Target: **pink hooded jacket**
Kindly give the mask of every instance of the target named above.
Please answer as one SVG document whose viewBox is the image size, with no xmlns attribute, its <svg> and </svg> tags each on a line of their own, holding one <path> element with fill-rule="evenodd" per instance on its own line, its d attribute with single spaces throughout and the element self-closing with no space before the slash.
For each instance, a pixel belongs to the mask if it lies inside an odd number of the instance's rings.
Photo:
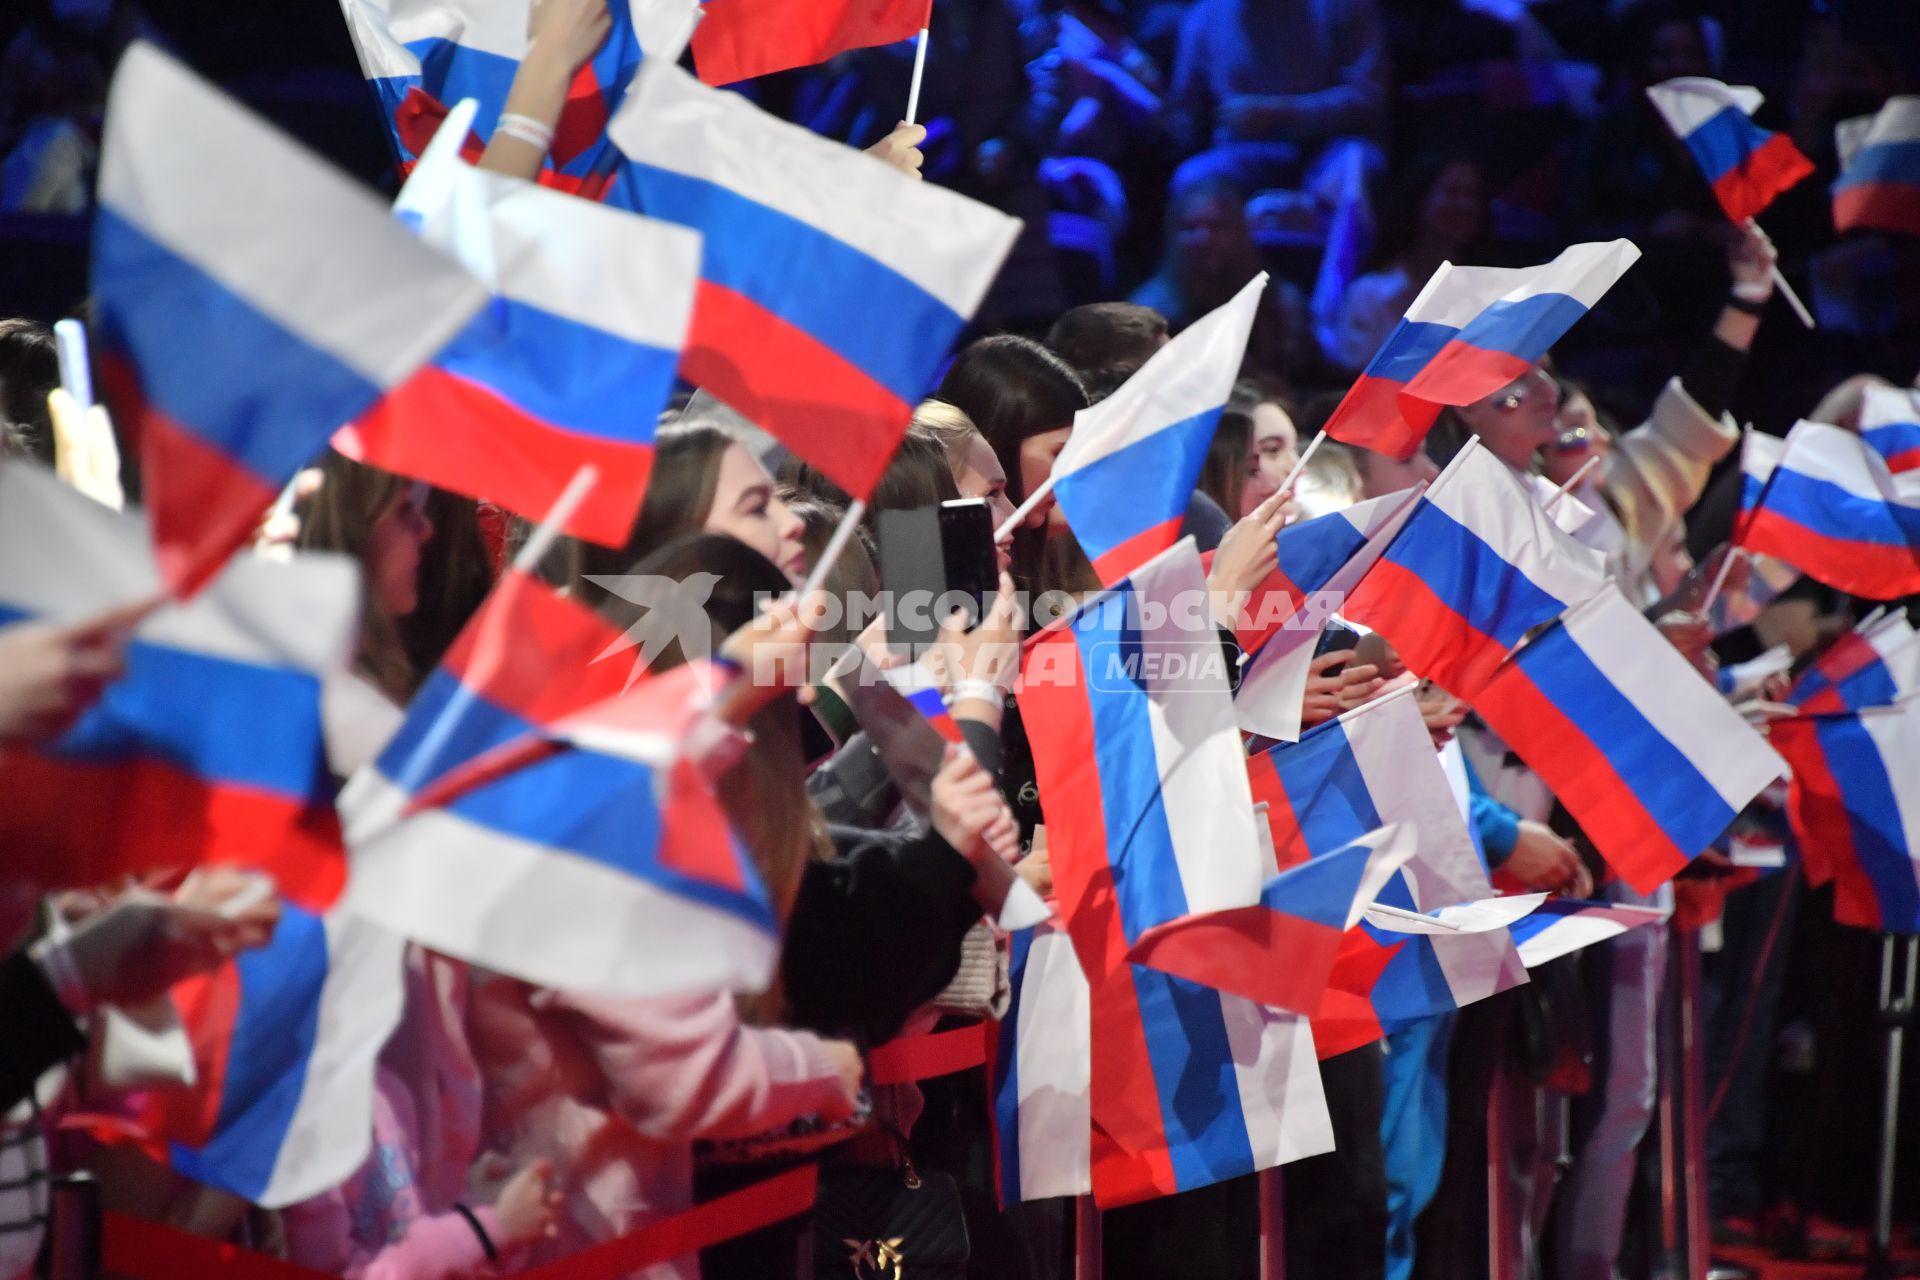
<svg viewBox="0 0 1920 1280">
<path fill-rule="evenodd" d="M 691 1207 L 693 1141 L 750 1137 L 810 1115 L 837 1121 L 851 1112 L 826 1042 L 808 1032 L 742 1027 L 731 996 L 720 994 L 644 1000 L 573 997 L 502 978 L 477 979 L 469 1028 L 486 1087 L 488 1148 L 507 1154 L 516 1168 L 537 1157 L 550 1158 L 566 1195 L 557 1238 L 528 1250 L 528 1265 L 561 1258 Z M 697 1280 L 697 1261 L 690 1256 L 636 1273 L 647 1280 Z"/>
</svg>

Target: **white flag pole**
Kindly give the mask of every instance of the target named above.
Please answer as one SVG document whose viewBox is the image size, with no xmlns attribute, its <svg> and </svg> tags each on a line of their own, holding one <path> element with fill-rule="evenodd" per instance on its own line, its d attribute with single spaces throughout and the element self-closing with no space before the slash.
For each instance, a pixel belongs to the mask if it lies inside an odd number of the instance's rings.
<svg viewBox="0 0 1920 1280">
<path fill-rule="evenodd" d="M 922 27 L 918 33 L 905 120 L 907 124 L 918 124 L 918 111 L 925 66 L 929 32 L 927 27 Z"/>
<path fill-rule="evenodd" d="M 866 500 L 857 498 L 852 500 L 831 537 L 798 593 L 798 598 L 803 600 L 821 588 L 827 575 L 855 532 L 867 508 Z"/>
<path fill-rule="evenodd" d="M 1817 327 L 1815 319 L 1782 273 L 1776 259 L 1771 268 L 1771 276 L 1775 285 L 1805 328 L 1811 330 Z M 1744 223 L 1749 231 L 1760 232 L 1755 219 L 1749 217 Z"/>
<path fill-rule="evenodd" d="M 1053 475 L 1050 475 L 1025 499 L 995 532 L 994 539 L 996 543 L 1003 541 L 1019 528 L 1025 519 L 1051 492 L 1054 482 Z"/>
<path fill-rule="evenodd" d="M 1745 548 L 1738 546 L 1729 547 L 1723 558 L 1707 595 L 1699 608 L 1698 613 L 1703 616 L 1710 616 L 1712 608 L 1716 602 L 1732 567 L 1736 560 L 1746 554 Z"/>
<path fill-rule="evenodd" d="M 1542 510 L 1550 513 L 1561 499 L 1567 495 L 1589 472 L 1600 464 L 1602 458 L 1596 454 L 1588 459 L 1571 477 L 1543 502 Z"/>
<path fill-rule="evenodd" d="M 1325 431 L 1316 435 L 1299 457 L 1295 465 L 1278 487 L 1278 492 L 1290 489 L 1304 470 L 1308 463 L 1327 438 Z"/>
</svg>

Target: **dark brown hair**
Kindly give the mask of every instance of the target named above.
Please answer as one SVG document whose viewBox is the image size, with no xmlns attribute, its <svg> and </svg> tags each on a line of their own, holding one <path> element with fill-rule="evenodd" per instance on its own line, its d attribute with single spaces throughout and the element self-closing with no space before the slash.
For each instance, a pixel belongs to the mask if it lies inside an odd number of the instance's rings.
<svg viewBox="0 0 1920 1280">
<path fill-rule="evenodd" d="M 421 675 L 410 659 L 396 622 L 380 601 L 377 582 L 368 561 L 375 525 L 409 495 L 410 480 L 351 460 L 330 449 L 317 464 L 322 479 L 318 490 L 301 501 L 297 508 L 301 526 L 294 545 L 302 550 L 327 551 L 350 555 L 362 565 L 361 623 L 355 670 L 395 701 L 403 703 L 411 697 Z"/>
</svg>

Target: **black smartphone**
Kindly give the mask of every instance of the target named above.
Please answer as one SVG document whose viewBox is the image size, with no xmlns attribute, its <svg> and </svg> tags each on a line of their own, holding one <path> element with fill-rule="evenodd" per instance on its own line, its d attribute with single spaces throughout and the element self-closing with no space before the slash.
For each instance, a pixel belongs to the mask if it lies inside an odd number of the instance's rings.
<svg viewBox="0 0 1920 1280">
<path fill-rule="evenodd" d="M 984 499 L 963 499 L 923 508 L 882 511 L 877 518 L 882 587 L 888 599 L 886 621 L 889 645 L 910 650 L 935 641 L 941 622 L 956 607 L 969 612 L 968 627 L 978 624 L 998 588 L 998 569 L 990 511 Z"/>
</svg>

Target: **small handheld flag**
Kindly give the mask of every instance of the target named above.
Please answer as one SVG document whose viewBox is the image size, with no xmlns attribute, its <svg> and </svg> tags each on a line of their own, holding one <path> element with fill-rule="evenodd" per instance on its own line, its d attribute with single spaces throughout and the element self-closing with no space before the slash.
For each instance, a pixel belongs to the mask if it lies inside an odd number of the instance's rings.
<svg viewBox="0 0 1920 1280">
<path fill-rule="evenodd" d="M 1745 805 L 1785 771 L 1784 762 L 1671 645 L 1615 590 L 1609 589 L 1568 609 L 1558 624 L 1536 636 L 1480 691 L 1473 704 L 1490 728 L 1539 774 L 1612 866 L 1638 893 L 1649 893 L 1720 837 Z"/>
<path fill-rule="evenodd" d="M 94 223 L 91 279 L 97 307 L 95 331 L 104 386 L 117 421 L 140 441 L 145 496 L 162 572 L 176 594 L 203 587 L 252 532 L 281 489 L 339 427 L 367 410 L 446 344 L 486 300 L 480 282 L 406 233 L 368 192 L 249 113 L 149 44 L 135 43 L 120 62 L 110 92 Z"/>
<path fill-rule="evenodd" d="M 1054 462 L 1048 481 L 1066 519 L 1102 582 L 1111 584 L 1174 544 L 1217 425 L 1239 370 L 1268 279 L 1262 272 L 1232 299 L 1170 341 L 1108 398 L 1076 415 L 1072 434 Z"/>
<path fill-rule="evenodd" d="M 1835 127 L 1841 172 L 1832 189 L 1833 215 L 1836 231 L 1875 230 L 1920 237 L 1920 96 L 1904 95 L 1890 98 L 1875 115 L 1844 120 Z"/>
<path fill-rule="evenodd" d="M 1328 437 L 1404 460 L 1413 456 L 1444 405 L 1465 405 L 1493 394 L 1522 376 L 1594 305 L 1641 255 L 1630 241 L 1573 245 L 1547 264 L 1526 268 L 1459 267 L 1444 262 L 1381 345 L 1324 427 Z"/>
<path fill-rule="evenodd" d="M 915 36 L 928 26 L 932 0 L 751 0 L 707 0 L 691 40 L 695 68 L 702 82 L 722 86 L 784 70 L 821 64 L 846 51 L 895 43 Z"/>
<path fill-rule="evenodd" d="M 1018 222 L 980 203 L 902 175 L 872 158 L 761 111 L 738 94 L 710 89 L 669 63 L 648 57 L 610 131 L 625 157 L 607 202 L 698 230 L 704 238 L 702 273 L 680 374 L 775 435 L 856 499 L 865 499 L 891 459 L 916 404 L 991 284 L 1019 229 Z"/>
<path fill-rule="evenodd" d="M 581 466 L 595 466 L 599 479 L 565 524 L 565 532 L 605 545 L 624 545 L 647 487 L 656 422 L 671 393 L 699 273 L 699 234 L 471 167 L 458 158 L 444 129 L 403 188 L 394 210 L 429 245 L 459 260 L 493 291 L 493 303 L 427 364 L 335 440 L 348 456 L 535 517 L 549 509 Z"/>
<path fill-rule="evenodd" d="M 1681 77 L 1648 87 L 1646 94 L 1674 134 L 1686 145 L 1730 220 L 1743 224 L 1765 210 L 1777 196 L 1813 172 L 1813 166 L 1788 136 L 1760 128 L 1750 119 L 1764 100 L 1759 91 L 1748 86 L 1731 86 L 1707 77 Z"/>
<path fill-rule="evenodd" d="M 1749 451 L 1743 458 L 1743 518 L 1737 532 L 1738 543 L 1758 553 L 1775 555 L 1829 586 L 1871 599 L 1889 600 L 1920 591 L 1920 471 L 1892 472 L 1881 454 L 1859 435 L 1829 424 L 1801 421 L 1782 444 L 1750 434 Z"/>
</svg>

